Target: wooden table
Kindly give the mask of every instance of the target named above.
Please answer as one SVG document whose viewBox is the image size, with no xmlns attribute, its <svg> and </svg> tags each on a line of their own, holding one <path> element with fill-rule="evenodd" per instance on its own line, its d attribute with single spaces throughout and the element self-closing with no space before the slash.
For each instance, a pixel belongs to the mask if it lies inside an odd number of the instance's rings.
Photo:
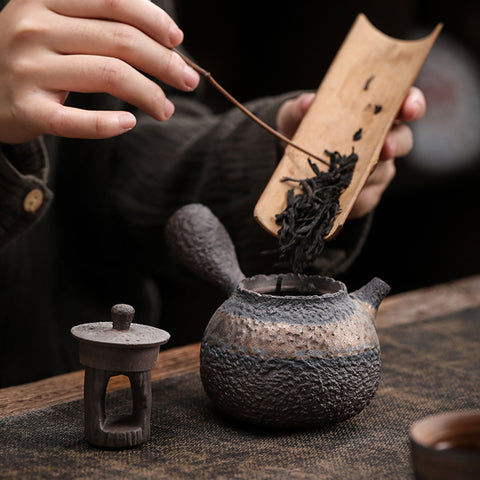
<svg viewBox="0 0 480 480">
<path fill-rule="evenodd" d="M 431 287 L 387 297 L 382 304 L 377 315 L 377 327 L 381 329 L 391 326 L 414 322 L 427 318 L 451 313 L 465 309 L 480 306 L 480 275 Z M 81 399 L 83 395 L 83 370 L 62 375 L 23 385 L 0 389 L 0 418 L 71 401 Z M 160 352 L 159 359 L 157 366 L 152 372 L 152 381 L 158 380 L 179 374 L 196 370 L 199 366 L 199 343 Z M 129 387 L 128 379 L 122 376 L 112 377 L 109 386 L 109 391 L 116 390 Z"/>
</svg>

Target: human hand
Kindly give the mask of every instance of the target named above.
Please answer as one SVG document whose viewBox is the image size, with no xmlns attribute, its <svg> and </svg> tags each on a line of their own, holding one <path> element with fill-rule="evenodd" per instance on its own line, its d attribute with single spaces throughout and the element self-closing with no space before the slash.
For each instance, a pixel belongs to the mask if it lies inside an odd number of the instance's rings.
<svg viewBox="0 0 480 480">
<path fill-rule="evenodd" d="M 184 62 L 171 48 L 180 45 L 184 34 L 164 11 L 148 0 L 11 0 L 0 13 L 0 143 L 20 143 L 44 134 L 78 138 L 105 138 L 121 134 L 134 127 L 136 120 L 132 113 L 119 111 L 89 111 L 63 106 L 69 92 L 105 92 L 136 106 L 159 121 L 169 119 L 175 108 L 166 97 L 161 88 L 142 73 L 148 74 L 180 90 L 191 91 L 198 85 L 199 75 Z"/>
<path fill-rule="evenodd" d="M 426 108 L 426 102 L 422 91 L 415 87 L 412 87 L 403 103 L 398 116 L 392 128 L 386 137 L 377 165 L 369 177 L 358 197 L 349 215 L 349 219 L 360 218 L 375 208 L 378 204 L 384 192 L 394 177 L 396 172 L 394 158 L 405 156 L 411 151 L 413 144 L 413 138 L 411 130 L 404 122 L 411 122 L 419 119 L 424 115 Z M 287 137 L 291 137 L 294 133 L 314 99 L 314 93 L 304 93 L 294 99 L 288 100 L 282 104 L 277 115 L 277 129 Z"/>
<path fill-rule="evenodd" d="M 379 157 L 379 161 L 367 180 L 354 205 L 349 215 L 349 219 L 359 218 L 371 211 L 378 205 L 384 192 L 396 174 L 395 158 L 405 156 L 412 150 L 413 144 L 413 136 L 410 127 L 403 122 L 413 122 L 423 117 L 426 109 L 426 100 L 421 90 L 412 86 L 400 109 L 399 114 L 391 130 L 387 135 Z"/>
</svg>

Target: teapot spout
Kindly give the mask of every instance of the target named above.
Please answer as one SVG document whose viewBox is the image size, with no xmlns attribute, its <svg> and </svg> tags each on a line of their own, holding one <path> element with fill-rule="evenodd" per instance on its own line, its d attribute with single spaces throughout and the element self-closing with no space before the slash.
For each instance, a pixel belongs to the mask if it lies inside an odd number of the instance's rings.
<svg viewBox="0 0 480 480">
<path fill-rule="evenodd" d="M 351 298 L 352 297 L 357 300 L 368 304 L 372 306 L 376 311 L 380 305 L 382 301 L 387 295 L 391 289 L 389 285 L 381 279 L 374 277 L 372 280 L 362 287 L 351 294 Z"/>
</svg>

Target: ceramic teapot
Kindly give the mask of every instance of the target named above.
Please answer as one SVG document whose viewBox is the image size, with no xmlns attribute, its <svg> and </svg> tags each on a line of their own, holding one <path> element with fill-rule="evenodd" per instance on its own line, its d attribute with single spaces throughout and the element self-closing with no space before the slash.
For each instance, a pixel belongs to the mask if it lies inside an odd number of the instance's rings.
<svg viewBox="0 0 480 480">
<path fill-rule="evenodd" d="M 200 371 L 204 389 L 215 405 L 224 412 L 238 419 L 263 425 L 287 427 L 310 426 L 341 421 L 358 414 L 374 396 L 379 383 L 381 367 L 379 343 L 375 327 L 375 315 L 379 305 L 391 288 L 382 280 L 375 278 L 354 293 L 349 294 L 344 284 L 329 277 L 292 274 L 244 276 L 238 264 L 233 244 L 225 228 L 207 207 L 199 204 L 192 204 L 181 208 L 170 218 L 166 230 L 167 243 L 181 261 L 195 273 L 225 290 L 230 296 L 216 311 L 206 327 L 201 344 Z"/>
</svg>

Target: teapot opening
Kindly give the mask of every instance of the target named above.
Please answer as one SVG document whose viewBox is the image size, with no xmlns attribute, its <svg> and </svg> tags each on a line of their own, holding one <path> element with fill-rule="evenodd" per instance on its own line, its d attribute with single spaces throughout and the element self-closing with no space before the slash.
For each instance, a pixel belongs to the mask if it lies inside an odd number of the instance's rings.
<svg viewBox="0 0 480 480">
<path fill-rule="evenodd" d="M 252 291 L 262 295 L 283 296 L 319 296 L 337 293 L 343 289 L 343 284 L 328 277 L 306 275 L 288 274 L 281 274 L 279 275 L 259 275 L 245 279 L 240 283 L 244 289 Z"/>
</svg>

